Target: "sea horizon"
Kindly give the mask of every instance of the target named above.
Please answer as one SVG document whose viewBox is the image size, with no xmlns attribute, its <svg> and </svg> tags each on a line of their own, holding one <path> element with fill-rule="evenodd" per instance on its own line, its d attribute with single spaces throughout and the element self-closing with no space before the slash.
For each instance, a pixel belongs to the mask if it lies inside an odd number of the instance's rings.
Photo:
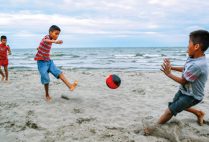
<svg viewBox="0 0 209 142">
<path fill-rule="evenodd" d="M 150 71 L 160 71 L 160 65 L 162 64 L 163 58 L 169 58 L 173 65 L 179 66 L 183 66 L 187 58 L 186 47 L 138 47 L 124 47 L 120 48 L 112 47 L 108 47 L 103 48 L 99 47 L 98 48 L 94 47 L 88 48 L 52 48 L 51 54 L 51 58 L 56 64 L 59 68 L 66 69 L 109 69 L 127 71 L 139 71 L 143 70 Z M 37 51 L 37 48 L 28 48 L 26 49 L 12 49 L 12 55 L 8 57 L 10 62 L 9 67 L 11 69 L 28 69 L 32 70 L 37 68 L 36 61 L 34 61 L 34 57 Z M 208 52 L 205 53 L 209 56 Z"/>
</svg>

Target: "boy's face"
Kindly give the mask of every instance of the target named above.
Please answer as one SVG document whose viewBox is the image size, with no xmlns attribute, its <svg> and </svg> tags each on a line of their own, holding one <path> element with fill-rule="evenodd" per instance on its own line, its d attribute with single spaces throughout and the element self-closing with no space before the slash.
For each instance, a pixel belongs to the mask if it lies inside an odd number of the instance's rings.
<svg viewBox="0 0 209 142">
<path fill-rule="evenodd" d="M 6 45 L 7 41 L 7 39 L 3 39 L 2 38 L 1 43 Z"/>
<path fill-rule="evenodd" d="M 60 33 L 60 31 L 56 30 L 50 32 L 50 36 L 53 40 L 57 40 L 58 37 Z"/>
<path fill-rule="evenodd" d="M 198 50 L 202 50 L 200 48 L 200 45 L 198 44 L 194 44 L 190 38 L 187 52 L 189 56 L 189 57 L 193 57 L 196 51 L 197 52 Z"/>
</svg>

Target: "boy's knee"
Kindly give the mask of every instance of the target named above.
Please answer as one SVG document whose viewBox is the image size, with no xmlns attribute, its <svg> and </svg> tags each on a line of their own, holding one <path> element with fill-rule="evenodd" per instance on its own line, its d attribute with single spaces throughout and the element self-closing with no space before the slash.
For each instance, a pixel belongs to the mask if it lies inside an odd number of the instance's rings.
<svg viewBox="0 0 209 142">
<path fill-rule="evenodd" d="M 51 81 L 50 80 L 48 73 L 43 74 L 41 76 L 41 80 L 42 84 L 47 84 Z"/>
<path fill-rule="evenodd" d="M 49 78 L 42 78 L 41 81 L 41 83 L 45 85 L 48 84 L 49 84 L 50 80 Z"/>
<path fill-rule="evenodd" d="M 59 73 L 58 78 L 63 78 L 64 75 L 61 71 L 60 74 Z"/>
<path fill-rule="evenodd" d="M 173 114 L 169 108 L 168 107 L 165 111 L 166 114 L 172 116 Z"/>
<path fill-rule="evenodd" d="M 53 74 L 54 78 L 55 76 L 58 80 L 62 74 L 62 71 L 56 68 L 53 69 L 49 71 Z"/>
</svg>

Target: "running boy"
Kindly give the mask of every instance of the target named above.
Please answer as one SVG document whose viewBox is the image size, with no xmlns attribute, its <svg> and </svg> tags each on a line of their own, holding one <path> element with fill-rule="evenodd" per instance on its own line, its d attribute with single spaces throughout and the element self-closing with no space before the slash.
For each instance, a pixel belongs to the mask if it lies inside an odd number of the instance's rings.
<svg viewBox="0 0 209 142">
<path fill-rule="evenodd" d="M 52 44 L 61 44 L 64 42 L 61 40 L 57 40 L 61 30 L 58 26 L 54 25 L 52 25 L 49 30 L 49 35 L 46 35 L 42 40 L 37 50 L 39 50 L 38 51 L 34 59 L 37 61 L 38 69 L 41 77 L 41 81 L 45 88 L 45 96 L 47 101 L 49 101 L 51 100 L 51 96 L 49 94 L 49 84 L 50 80 L 49 76 L 49 72 L 55 77 L 58 79 L 60 78 L 66 85 L 71 91 L 73 91 L 77 85 L 78 82 L 76 81 L 72 84 L 68 81 L 64 75 L 55 65 L 53 61 L 53 60 L 50 59 L 50 52 Z"/>
<path fill-rule="evenodd" d="M 204 90 L 205 86 L 208 76 L 208 67 L 206 58 L 204 53 L 208 49 L 209 45 L 209 32 L 204 30 L 197 30 L 199 31 L 194 31 L 190 34 L 190 38 L 188 47 L 188 51 L 187 51 L 189 56 L 184 66 L 185 67 L 175 67 L 171 66 L 170 61 L 167 59 L 164 60 L 161 71 L 165 73 L 166 76 L 170 78 L 181 85 L 173 100 L 173 102 L 170 102 L 167 109 L 165 111 L 161 116 L 157 123 L 158 124 L 163 124 L 170 120 L 172 117 L 183 111 L 186 111 L 194 114 L 197 118 L 199 125 L 203 125 L 204 117 L 205 113 L 192 107 L 196 105 L 202 101 L 204 96 Z M 182 76 L 178 77 L 173 74 L 172 74 L 171 70 L 182 72 Z M 145 128 L 145 134 L 149 134 L 156 128 L 154 127 L 152 128 Z"/>
<path fill-rule="evenodd" d="M 8 52 L 9 54 L 10 55 L 11 55 L 11 51 L 9 46 L 7 44 L 7 37 L 5 36 L 1 36 L 0 52 L 0 73 L 2 77 L 2 79 L 0 80 L 4 81 L 4 80 L 8 81 Z M 1 66 L 2 66 L 4 67 L 5 75 L 1 69 Z M 6 75 L 6 79 L 5 77 Z"/>
</svg>

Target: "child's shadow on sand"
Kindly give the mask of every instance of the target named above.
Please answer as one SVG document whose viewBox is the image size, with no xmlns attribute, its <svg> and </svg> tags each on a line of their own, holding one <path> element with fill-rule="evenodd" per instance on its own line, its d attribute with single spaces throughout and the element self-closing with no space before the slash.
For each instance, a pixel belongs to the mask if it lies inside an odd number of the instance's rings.
<svg viewBox="0 0 209 142">
<path fill-rule="evenodd" d="M 60 97 L 52 98 L 52 102 L 57 103 L 72 103 L 75 104 L 73 103 L 80 104 L 84 101 L 83 100 L 81 97 L 66 95 L 61 95 Z"/>
</svg>

